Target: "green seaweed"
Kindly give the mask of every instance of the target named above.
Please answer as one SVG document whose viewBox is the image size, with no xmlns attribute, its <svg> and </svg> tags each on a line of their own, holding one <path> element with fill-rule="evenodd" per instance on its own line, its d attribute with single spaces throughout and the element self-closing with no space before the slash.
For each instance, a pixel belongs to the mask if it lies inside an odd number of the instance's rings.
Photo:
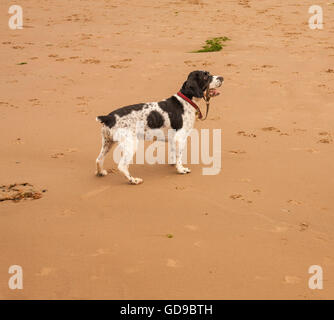
<svg viewBox="0 0 334 320">
<path fill-rule="evenodd" d="M 211 52 L 221 51 L 225 45 L 222 43 L 230 40 L 229 38 L 224 36 L 225 37 L 217 37 L 210 39 L 206 40 L 206 44 L 200 50 L 192 51 L 192 53 L 196 53 Z"/>
</svg>

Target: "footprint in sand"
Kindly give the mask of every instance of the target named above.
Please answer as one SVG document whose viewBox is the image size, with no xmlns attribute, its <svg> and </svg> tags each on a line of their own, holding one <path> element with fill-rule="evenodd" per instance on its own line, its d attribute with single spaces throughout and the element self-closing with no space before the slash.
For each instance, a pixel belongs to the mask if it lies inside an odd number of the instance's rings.
<svg viewBox="0 0 334 320">
<path fill-rule="evenodd" d="M 24 142 L 22 138 L 18 138 L 14 140 L 13 144 L 18 144 L 16 145 L 24 144 Z"/>
<path fill-rule="evenodd" d="M 247 133 L 244 131 L 238 131 L 237 134 L 241 136 L 249 137 L 254 138 L 256 137 L 256 135 L 252 133 Z"/>
<path fill-rule="evenodd" d="M 309 228 L 309 224 L 306 222 L 301 222 L 299 225 L 299 231 L 304 231 L 308 229 Z"/>
<path fill-rule="evenodd" d="M 189 67 L 197 67 L 196 63 L 190 60 L 187 60 L 183 62 Z"/>
<path fill-rule="evenodd" d="M 278 133 L 282 136 L 289 136 L 289 134 L 287 133 L 281 132 L 278 128 L 271 126 L 270 127 L 266 127 L 262 128 L 263 131 L 268 132 L 274 132 Z"/>
<path fill-rule="evenodd" d="M 272 65 L 265 64 L 260 67 L 262 68 L 274 68 L 274 66 Z"/>
<path fill-rule="evenodd" d="M 252 68 L 252 70 L 257 71 L 263 71 L 263 69 L 267 69 L 275 67 L 271 65 L 263 65 L 261 66 L 256 66 Z"/>
<path fill-rule="evenodd" d="M 40 100 L 36 98 L 33 98 L 28 100 L 34 108 L 36 106 L 41 106 L 41 104 Z"/>
<path fill-rule="evenodd" d="M 51 158 L 62 158 L 66 155 L 65 154 L 64 152 L 57 152 L 53 154 L 52 153 Z M 70 147 L 72 148 L 67 148 L 65 152 L 68 153 L 73 153 L 78 152 L 78 149 L 76 148 Z"/>
<path fill-rule="evenodd" d="M 66 155 L 63 154 L 65 153 L 59 152 L 53 154 L 52 153 L 51 158 L 59 159 L 57 158 L 62 158 Z"/>
<path fill-rule="evenodd" d="M 80 40 L 87 40 L 92 39 L 90 38 L 94 35 L 90 34 L 83 34 L 85 33 L 81 34 Z"/>
<path fill-rule="evenodd" d="M 230 150 L 229 153 L 234 154 L 244 154 L 247 152 L 243 150 Z"/>
<path fill-rule="evenodd" d="M 301 205 L 302 203 L 302 202 L 295 200 L 289 199 L 291 200 L 287 200 L 287 203 L 294 205 Z"/>
<path fill-rule="evenodd" d="M 245 199 L 241 194 L 234 194 L 229 197 L 233 200 L 239 199 L 249 204 L 251 204 L 253 201 Z"/>
<path fill-rule="evenodd" d="M 81 63 L 86 64 L 99 64 L 101 61 L 97 59 L 84 59 L 86 60 L 81 60 Z"/>
<path fill-rule="evenodd" d="M 331 134 L 329 132 L 323 131 L 324 132 L 319 132 L 319 135 L 323 137 L 319 141 L 318 139 L 318 143 L 322 143 L 327 144 L 334 142 L 333 141 Z"/>
<path fill-rule="evenodd" d="M 115 64 L 117 65 L 110 65 L 110 68 L 117 69 L 125 69 L 129 67 L 128 65 L 119 65 Z"/>
<path fill-rule="evenodd" d="M 9 107 L 17 109 L 20 107 L 14 105 L 7 102 L 4 102 L 0 101 L 0 106 L 1 106 Z M 15 83 L 19 82 L 15 80 L 13 81 L 9 81 L 6 83 Z"/>
<path fill-rule="evenodd" d="M 229 197 L 234 200 L 239 199 L 243 198 L 242 197 L 242 195 L 240 194 L 234 194 Z"/>
<path fill-rule="evenodd" d="M 204 5 L 204 3 L 200 0 L 188 0 L 186 1 L 190 4 L 200 5 Z"/>
<path fill-rule="evenodd" d="M 250 4 L 248 3 L 251 1 L 247 0 L 239 0 L 238 4 L 246 8 L 251 8 Z"/>
<path fill-rule="evenodd" d="M 281 132 L 278 128 L 271 126 L 270 127 L 266 127 L 262 128 L 263 131 L 268 132 L 277 132 L 277 133 Z"/>
</svg>

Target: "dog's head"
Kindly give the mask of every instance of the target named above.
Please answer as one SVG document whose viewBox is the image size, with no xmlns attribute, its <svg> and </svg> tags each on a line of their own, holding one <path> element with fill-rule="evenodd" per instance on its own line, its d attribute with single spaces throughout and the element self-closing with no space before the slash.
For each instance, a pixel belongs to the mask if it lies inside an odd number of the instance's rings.
<svg viewBox="0 0 334 320">
<path fill-rule="evenodd" d="M 193 97 L 198 98 L 203 98 L 206 91 L 209 90 L 210 97 L 213 97 L 219 94 L 216 89 L 220 87 L 224 80 L 222 76 L 214 76 L 209 73 L 211 72 L 203 71 L 194 71 L 189 74 L 187 81 L 185 81 L 180 91 L 189 98 L 192 99 Z"/>
</svg>

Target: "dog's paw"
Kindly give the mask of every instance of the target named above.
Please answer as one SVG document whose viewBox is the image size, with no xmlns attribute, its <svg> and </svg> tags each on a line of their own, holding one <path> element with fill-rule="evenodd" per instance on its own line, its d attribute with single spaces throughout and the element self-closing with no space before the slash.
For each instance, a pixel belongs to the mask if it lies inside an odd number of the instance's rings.
<svg viewBox="0 0 334 320">
<path fill-rule="evenodd" d="M 186 174 L 191 172 L 192 171 L 188 168 L 184 167 L 179 167 L 178 169 L 177 167 L 177 172 L 181 174 Z"/>
<path fill-rule="evenodd" d="M 141 184 L 144 182 L 143 179 L 139 178 L 135 178 L 133 177 L 129 180 L 130 184 L 136 185 Z"/>
<path fill-rule="evenodd" d="M 101 177 L 106 176 L 108 174 L 107 170 L 103 170 L 101 171 L 97 171 L 95 172 L 96 176 Z"/>
</svg>

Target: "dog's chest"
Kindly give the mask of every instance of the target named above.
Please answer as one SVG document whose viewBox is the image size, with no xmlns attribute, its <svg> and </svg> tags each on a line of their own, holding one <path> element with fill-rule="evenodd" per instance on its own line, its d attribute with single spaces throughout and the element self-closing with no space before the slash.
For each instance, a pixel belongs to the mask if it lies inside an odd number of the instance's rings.
<svg viewBox="0 0 334 320">
<path fill-rule="evenodd" d="M 187 102 L 184 106 L 183 123 L 183 128 L 186 129 L 190 129 L 194 127 L 194 125 L 196 117 L 196 113 L 195 109 L 189 104 Z"/>
</svg>

